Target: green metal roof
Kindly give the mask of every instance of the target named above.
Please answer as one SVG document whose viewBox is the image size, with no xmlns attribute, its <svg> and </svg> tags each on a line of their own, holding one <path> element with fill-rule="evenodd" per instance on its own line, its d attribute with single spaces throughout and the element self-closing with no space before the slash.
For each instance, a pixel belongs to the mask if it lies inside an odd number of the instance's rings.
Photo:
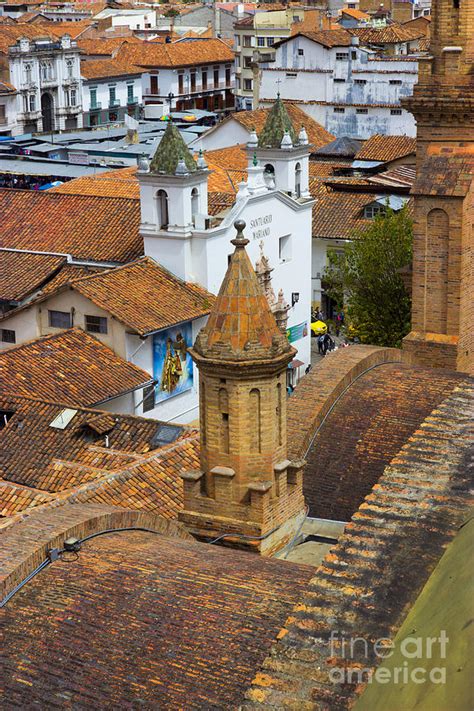
<svg viewBox="0 0 474 711">
<path fill-rule="evenodd" d="M 376 676 L 354 706 L 354 711 L 462 711 L 474 708 L 473 663 L 473 644 L 471 627 L 474 580 L 472 573 L 472 552 L 474 548 L 474 519 L 471 518 L 460 530 L 445 552 L 407 616 L 394 640 L 394 650 L 390 657 L 381 660 L 380 666 L 384 667 L 385 680 L 378 681 Z M 439 638 L 443 632 L 449 641 L 443 647 Z M 403 653 L 404 639 L 407 650 Z M 417 564 L 407 560 L 407 564 Z M 431 639 L 434 643 L 426 644 Z"/>
<path fill-rule="evenodd" d="M 275 148 L 279 148 L 286 130 L 288 131 L 294 145 L 298 143 L 297 134 L 291 120 L 282 100 L 278 96 L 269 113 L 263 129 L 260 134 L 258 142 L 259 147 L 264 148 L 268 147 Z"/>
<path fill-rule="evenodd" d="M 167 126 L 159 145 L 150 163 L 150 173 L 162 173 L 174 176 L 179 159 L 183 159 L 189 172 L 195 172 L 197 167 L 194 159 L 179 131 L 172 121 L 168 121 Z"/>
</svg>

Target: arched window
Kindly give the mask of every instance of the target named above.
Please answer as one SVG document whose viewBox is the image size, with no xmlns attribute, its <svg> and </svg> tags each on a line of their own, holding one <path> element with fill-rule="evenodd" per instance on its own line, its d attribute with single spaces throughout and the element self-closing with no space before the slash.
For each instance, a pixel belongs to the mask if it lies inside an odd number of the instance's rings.
<svg viewBox="0 0 474 711">
<path fill-rule="evenodd" d="M 199 196 L 198 190 L 197 188 L 193 188 L 191 194 L 191 208 L 193 224 L 196 216 L 198 212 Z"/>
<path fill-rule="evenodd" d="M 426 281 L 425 324 L 426 331 L 447 334 L 448 269 L 449 245 L 449 216 L 444 210 L 436 208 L 430 211 L 427 216 L 427 230 L 426 239 L 427 251 L 425 257 Z"/>
<path fill-rule="evenodd" d="M 298 162 L 295 167 L 295 190 L 296 196 L 298 199 L 301 195 L 301 164 Z"/>
<path fill-rule="evenodd" d="M 251 452 L 261 452 L 261 413 L 260 392 L 257 388 L 250 391 L 249 402 L 249 412 L 250 434 Z"/>
<path fill-rule="evenodd" d="M 265 165 L 264 170 L 264 179 L 267 186 L 271 188 L 275 187 L 275 170 L 273 165 L 269 163 Z"/>
<path fill-rule="evenodd" d="M 27 62 L 24 66 L 25 76 L 25 82 L 29 85 L 32 81 L 32 64 Z"/>
<path fill-rule="evenodd" d="M 168 195 L 165 191 L 160 189 L 157 193 L 157 213 L 158 227 L 161 229 L 167 229 L 169 223 L 168 202 Z"/>
<path fill-rule="evenodd" d="M 66 62 L 67 74 L 67 78 L 73 78 L 74 62 L 74 60 L 70 59 L 69 58 Z"/>
<path fill-rule="evenodd" d="M 228 394 L 226 388 L 220 388 L 218 400 L 219 401 L 220 425 L 220 450 L 224 453 L 229 453 L 229 415 Z"/>
</svg>

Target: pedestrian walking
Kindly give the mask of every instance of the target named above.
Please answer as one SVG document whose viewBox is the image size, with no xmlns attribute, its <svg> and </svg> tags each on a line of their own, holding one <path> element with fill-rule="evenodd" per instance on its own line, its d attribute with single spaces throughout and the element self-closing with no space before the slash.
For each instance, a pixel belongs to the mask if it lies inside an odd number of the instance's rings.
<svg viewBox="0 0 474 711">
<path fill-rule="evenodd" d="M 324 335 L 320 335 L 318 338 L 318 353 L 322 355 L 323 355 L 323 349 L 324 339 Z"/>
</svg>

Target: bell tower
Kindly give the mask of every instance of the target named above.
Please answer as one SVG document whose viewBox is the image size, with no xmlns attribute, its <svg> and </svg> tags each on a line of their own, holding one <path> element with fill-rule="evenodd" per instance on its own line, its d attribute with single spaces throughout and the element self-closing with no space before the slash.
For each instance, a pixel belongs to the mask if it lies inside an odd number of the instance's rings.
<svg viewBox="0 0 474 711">
<path fill-rule="evenodd" d="M 245 249 L 248 242 L 243 233 L 245 222 L 235 221 L 237 236 L 231 241 L 235 248 L 213 310 L 190 352 L 199 369 L 201 447 L 200 452 L 200 470 L 184 473 L 184 509 L 178 516 L 193 535 L 205 541 L 221 537 L 223 544 L 255 550 L 263 555 L 270 555 L 290 541 L 297 531 L 305 516 L 302 488 L 302 461 L 292 462 L 287 459 L 286 410 L 286 369 L 296 352 L 278 328 Z"/>
<path fill-rule="evenodd" d="M 474 373 L 474 302 L 473 231 L 474 192 L 472 179 L 474 171 L 474 2 L 470 0 L 432 0 L 432 31 L 430 57 L 419 58 L 419 79 L 412 96 L 402 100 L 402 104 L 414 115 L 417 123 L 417 176 L 412 191 L 414 198 L 414 229 L 412 295 L 412 330 L 403 342 L 404 358 L 410 363 Z"/>
<path fill-rule="evenodd" d="M 208 208 L 208 176 L 209 172 L 201 153 L 197 161 L 193 158 L 180 133 L 172 121 L 168 121 L 165 131 L 151 162 L 144 156 L 140 159 L 137 173 L 140 189 L 141 222 L 140 231 L 144 241 L 144 253 L 152 257 L 182 279 L 192 280 L 193 268 L 191 242 L 193 229 L 205 229 Z"/>
<path fill-rule="evenodd" d="M 309 162 L 310 148 L 307 134 L 303 126 L 297 134 L 284 104 L 279 95 L 268 114 L 265 124 L 259 136 L 253 131 L 250 135 L 247 147 L 250 159 L 252 154 L 265 169 L 265 174 L 268 185 L 277 189 L 296 199 L 303 198 L 310 198 L 309 185 Z"/>
</svg>

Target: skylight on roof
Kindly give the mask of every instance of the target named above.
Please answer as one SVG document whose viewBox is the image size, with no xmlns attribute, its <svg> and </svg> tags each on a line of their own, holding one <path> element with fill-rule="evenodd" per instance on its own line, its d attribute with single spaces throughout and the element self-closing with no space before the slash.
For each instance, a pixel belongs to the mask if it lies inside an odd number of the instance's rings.
<svg viewBox="0 0 474 711">
<path fill-rule="evenodd" d="M 61 411 L 52 421 L 49 426 L 54 428 L 63 430 L 72 420 L 76 414 L 78 410 L 66 408 Z"/>
<path fill-rule="evenodd" d="M 164 424 L 159 426 L 152 438 L 151 443 L 153 447 L 159 447 L 168 444 L 170 444 L 176 440 L 182 431 L 182 427 L 174 425 Z"/>
</svg>

